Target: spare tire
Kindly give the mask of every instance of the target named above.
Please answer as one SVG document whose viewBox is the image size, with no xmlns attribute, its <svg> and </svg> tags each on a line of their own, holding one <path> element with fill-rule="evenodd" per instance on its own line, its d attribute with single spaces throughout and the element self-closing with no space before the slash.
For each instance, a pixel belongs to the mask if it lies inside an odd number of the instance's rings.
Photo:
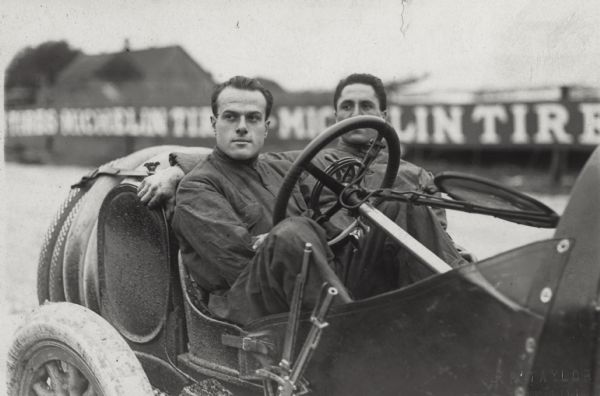
<svg viewBox="0 0 600 396">
<path fill-rule="evenodd" d="M 51 268 L 51 273 L 57 275 L 50 277 L 50 290 L 56 293 L 51 293 L 51 301 L 67 301 L 79 304 L 83 303 L 80 297 L 81 293 L 80 286 L 82 282 L 83 266 L 90 234 L 98 216 L 101 203 L 108 192 L 123 180 L 123 176 L 99 176 L 88 189 L 85 199 L 81 200 L 80 205 L 72 209 L 72 217 L 64 221 L 64 241 L 58 238 L 55 246 L 57 261 Z M 111 162 L 109 166 L 120 169 L 132 170 L 141 167 L 146 161 L 156 162 L 156 157 L 162 154 L 161 161 L 161 167 L 168 167 L 168 154 L 173 151 L 178 151 L 184 149 L 179 146 L 156 146 L 141 150 Z M 52 294 L 63 299 L 54 299 Z"/>
<path fill-rule="evenodd" d="M 85 251 L 91 230 L 98 214 L 99 204 L 110 189 L 119 183 L 124 177 L 100 176 L 87 186 L 72 188 L 53 220 L 45 236 L 38 260 L 37 281 L 37 296 L 40 304 L 47 300 L 62 301 L 66 299 L 76 303 L 81 303 L 79 287 L 82 283 L 81 264 L 84 260 Z M 161 163 L 160 167 L 168 167 L 168 153 L 176 151 L 206 153 L 210 149 L 175 146 L 156 146 L 140 150 L 129 155 L 113 161 L 105 165 L 121 169 L 134 169 L 141 166 L 145 162 L 159 158 Z M 85 194 L 86 199 L 79 202 Z M 98 180 L 106 180 L 98 184 Z"/>
<path fill-rule="evenodd" d="M 53 219 L 45 235 L 39 255 L 37 271 L 37 294 L 39 303 L 41 304 L 50 299 L 49 288 L 49 282 L 50 270 L 54 248 L 64 222 L 71 210 L 79 200 L 85 193 L 85 190 L 78 188 L 72 188 Z"/>
<path fill-rule="evenodd" d="M 91 256 L 97 256 L 95 243 L 90 243 L 90 238 L 97 222 L 101 205 L 108 193 L 125 178 L 121 176 L 115 177 L 100 176 L 96 182 L 90 187 L 84 199 L 81 200 L 81 207 L 76 210 L 73 220 L 69 227 L 64 246 L 64 252 L 62 264 L 62 280 L 66 301 L 82 304 L 96 312 L 98 306 L 94 302 L 94 296 L 90 293 L 98 287 L 92 287 L 85 291 L 81 289 L 84 285 L 91 286 L 97 282 L 97 277 L 85 279 L 85 274 L 96 274 L 95 268 L 90 271 L 86 271 L 85 265 L 95 262 Z M 157 146 L 144 149 L 112 162 L 111 166 L 120 169 L 132 169 L 137 170 L 144 169 L 143 164 L 147 162 L 159 162 L 158 169 L 169 167 L 169 153 L 174 152 L 184 152 L 198 154 L 208 154 L 211 150 L 203 147 L 161 146 Z M 94 252 L 87 252 L 88 246 L 93 248 Z M 90 305 L 86 304 L 86 300 L 81 296 L 86 296 Z"/>
<path fill-rule="evenodd" d="M 81 264 L 80 271 L 79 297 L 81 304 L 95 312 L 100 314 L 100 305 L 98 267 L 97 234 L 98 221 L 96 220 L 91 233 L 86 247 L 84 260 Z"/>
<path fill-rule="evenodd" d="M 57 238 L 55 242 L 50 267 L 48 284 L 49 292 L 49 301 L 56 302 L 65 301 L 64 285 L 63 278 L 63 260 L 67 235 L 71 227 L 73 220 L 81 207 L 81 203 L 85 200 L 88 194 L 84 194 L 75 204 L 71 209 L 65 220 L 64 220 Z"/>
</svg>

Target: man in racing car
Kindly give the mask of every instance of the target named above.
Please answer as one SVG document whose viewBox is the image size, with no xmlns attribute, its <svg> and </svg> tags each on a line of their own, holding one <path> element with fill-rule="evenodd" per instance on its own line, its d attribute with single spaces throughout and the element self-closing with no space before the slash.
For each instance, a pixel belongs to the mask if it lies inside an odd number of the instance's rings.
<svg viewBox="0 0 600 396">
<path fill-rule="evenodd" d="M 374 115 L 385 119 L 387 115 L 387 97 L 383 83 L 379 78 L 370 74 L 360 73 L 354 73 L 339 81 L 334 91 L 333 102 L 335 113 L 335 121 L 338 122 L 356 115 Z M 140 186 L 138 195 L 142 202 L 154 208 L 164 203 L 168 213 L 173 208 L 176 186 L 183 176 L 188 172 L 199 162 L 204 160 L 205 155 L 186 153 L 172 153 L 170 159 L 172 167 L 159 171 L 154 175 L 145 179 Z M 376 136 L 376 130 L 358 129 L 344 135 L 340 138 L 336 147 L 324 150 L 314 161 L 316 165 L 324 169 L 333 162 L 345 157 L 350 157 L 362 159 L 371 139 Z M 434 191 L 433 176 L 430 172 L 407 161 L 402 160 L 393 188 L 399 190 L 421 191 L 430 192 Z M 365 177 L 366 185 L 374 188 L 380 185 L 384 174 L 387 161 L 387 153 L 383 150 L 372 165 L 370 174 Z M 273 159 L 286 159 L 293 162 L 301 151 L 290 151 L 279 153 L 265 153 L 261 155 Z M 445 230 L 447 227 L 445 210 L 440 208 L 432 209 Z"/>
<path fill-rule="evenodd" d="M 300 215 L 306 211 L 306 204 L 299 189 L 295 188 L 288 206 L 288 213 L 292 216 L 271 229 L 275 199 L 290 164 L 289 160 L 260 158 L 259 153 L 263 146 L 269 125 L 268 119 L 272 106 L 272 95 L 256 80 L 238 76 L 216 87 L 211 100 L 213 112 L 211 119 L 216 138 L 216 147 L 206 159 L 195 166 L 182 180 L 179 186 L 172 225 L 178 237 L 184 263 L 200 286 L 210 293 L 209 308 L 216 316 L 242 324 L 263 316 L 288 311 L 296 276 L 300 270 L 304 246 L 307 242 L 313 245 L 312 259 L 322 271 L 311 270 L 306 281 L 305 308 L 314 304 L 323 280 L 330 279 L 333 272 L 339 275 L 355 272 L 348 278 L 358 280 L 349 291 L 359 297 L 364 297 L 393 289 L 402 283 L 402 268 L 409 268 L 410 259 L 402 249 L 391 247 L 383 233 L 370 232 L 365 239 L 363 254 L 351 262 L 337 259 L 327 244 L 327 232 L 310 218 Z M 408 211 L 402 204 L 394 203 L 387 212 L 419 240 L 451 264 L 456 265 L 462 260 L 444 231 L 429 209 L 424 207 L 412 207 Z M 369 261 L 377 263 L 377 271 L 364 264 Z M 395 265 L 381 265 L 381 261 L 394 262 Z M 373 285 L 365 288 L 363 284 Z"/>
<path fill-rule="evenodd" d="M 377 77 L 370 74 L 354 73 L 339 81 L 334 91 L 333 100 L 336 123 L 354 115 L 374 115 L 385 119 L 387 115 L 387 97 L 382 81 Z M 170 159 L 173 166 L 160 171 L 144 180 L 140 186 L 138 194 L 142 202 L 152 207 L 163 205 L 168 215 L 172 212 L 177 184 L 184 174 L 190 171 L 197 163 L 205 158 L 204 154 L 172 153 Z M 336 147 L 322 151 L 313 161 L 324 170 L 333 162 L 345 157 L 362 159 L 364 152 L 375 132 L 363 129 L 354 131 L 341 137 Z M 424 169 L 402 159 L 393 188 L 397 190 L 424 192 L 430 193 L 435 192 L 432 174 Z M 366 187 L 376 188 L 381 184 L 387 161 L 387 154 L 384 149 L 378 155 L 365 179 Z M 260 155 L 273 159 L 286 159 L 293 162 L 301 151 L 290 151 L 281 153 L 265 153 Z M 432 208 L 443 228 L 447 228 L 445 209 L 440 208 Z M 475 261 L 475 257 L 463 248 L 455 244 L 461 255 L 471 262 Z M 333 220 L 343 227 L 348 220 L 339 215 Z"/>
</svg>

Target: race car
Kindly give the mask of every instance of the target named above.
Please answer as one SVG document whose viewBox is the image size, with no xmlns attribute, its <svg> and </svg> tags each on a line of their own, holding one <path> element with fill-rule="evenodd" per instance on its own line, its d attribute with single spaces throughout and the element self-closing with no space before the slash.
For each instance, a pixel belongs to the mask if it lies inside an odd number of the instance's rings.
<svg viewBox="0 0 600 396">
<path fill-rule="evenodd" d="M 335 124 L 312 141 L 302 152 L 287 175 L 275 205 L 275 223 L 282 220 L 292 189 L 304 171 L 338 198 L 334 205 L 315 212 L 329 217 L 342 208 L 372 227 L 379 227 L 433 271 L 433 276 L 403 288 L 360 300 L 353 300 L 335 274 L 328 274 L 313 311 L 302 311 L 303 281 L 312 264 L 310 246 L 305 246 L 303 270 L 298 275 L 290 312 L 268 316 L 242 326 L 215 318 L 207 308 L 207 294 L 189 275 L 179 257 L 177 243 L 163 210 L 151 210 L 139 201 L 136 188 L 141 179 L 167 163 L 166 154 L 183 148 L 164 146 L 145 149 L 95 170 L 76 184 L 51 225 L 41 251 L 38 269 L 38 296 L 41 305 L 16 332 L 8 357 L 8 389 L 10 395 L 282 395 L 573 395 L 592 395 L 600 393 L 597 369 L 598 356 L 599 212 L 595 207 L 600 197 L 600 151 L 596 150 L 581 173 L 562 217 L 535 199 L 491 181 L 449 171 L 436 176 L 435 184 L 445 197 L 413 191 L 396 191 L 390 188 L 400 164 L 400 145 L 394 128 L 377 117 L 360 116 Z M 409 203 L 489 215 L 528 226 L 556 228 L 553 238 L 522 246 L 481 261 L 452 268 L 377 210 L 373 203 L 377 199 L 399 199 Z M 311 159 L 341 135 L 356 128 L 373 128 L 379 132 L 371 147 L 378 151 L 384 142 L 390 156 L 381 187 L 369 190 L 360 183 L 375 155 L 371 151 L 361 160 L 345 161 L 323 171 L 312 165 Z"/>
</svg>

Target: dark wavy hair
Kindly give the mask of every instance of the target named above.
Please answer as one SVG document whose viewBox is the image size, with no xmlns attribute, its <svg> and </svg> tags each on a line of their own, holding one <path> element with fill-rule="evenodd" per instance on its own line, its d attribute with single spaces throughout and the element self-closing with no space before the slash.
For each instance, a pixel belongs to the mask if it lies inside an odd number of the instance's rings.
<svg viewBox="0 0 600 396">
<path fill-rule="evenodd" d="M 258 79 L 254 78 L 250 78 L 243 76 L 234 76 L 228 80 L 215 86 L 211 98 L 211 106 L 213 114 L 216 118 L 218 111 L 218 105 L 217 101 L 220 94 L 226 87 L 231 87 L 243 90 L 254 91 L 260 91 L 266 100 L 266 119 L 270 115 L 273 103 L 273 97 L 270 91 L 264 87 Z"/>
<path fill-rule="evenodd" d="M 365 73 L 354 73 L 339 81 L 335 89 L 333 102 L 334 106 L 334 109 L 337 109 L 337 103 L 341 95 L 342 90 L 347 86 L 353 84 L 363 84 L 372 86 L 379 101 L 379 106 L 381 111 L 385 111 L 387 107 L 387 99 L 385 89 L 381 79 L 373 75 Z"/>
</svg>

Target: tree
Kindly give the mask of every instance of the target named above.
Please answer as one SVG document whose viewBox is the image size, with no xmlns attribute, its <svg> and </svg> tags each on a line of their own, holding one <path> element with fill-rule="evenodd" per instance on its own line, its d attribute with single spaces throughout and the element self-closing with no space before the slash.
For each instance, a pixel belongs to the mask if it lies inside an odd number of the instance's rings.
<svg viewBox="0 0 600 396">
<path fill-rule="evenodd" d="M 36 93 L 42 85 L 53 85 L 60 71 L 64 69 L 81 51 L 70 47 L 66 41 L 47 41 L 35 47 L 27 47 L 18 52 L 11 61 L 6 71 L 5 78 L 5 91 L 14 88 L 20 88 L 32 92 L 34 98 Z"/>
</svg>

